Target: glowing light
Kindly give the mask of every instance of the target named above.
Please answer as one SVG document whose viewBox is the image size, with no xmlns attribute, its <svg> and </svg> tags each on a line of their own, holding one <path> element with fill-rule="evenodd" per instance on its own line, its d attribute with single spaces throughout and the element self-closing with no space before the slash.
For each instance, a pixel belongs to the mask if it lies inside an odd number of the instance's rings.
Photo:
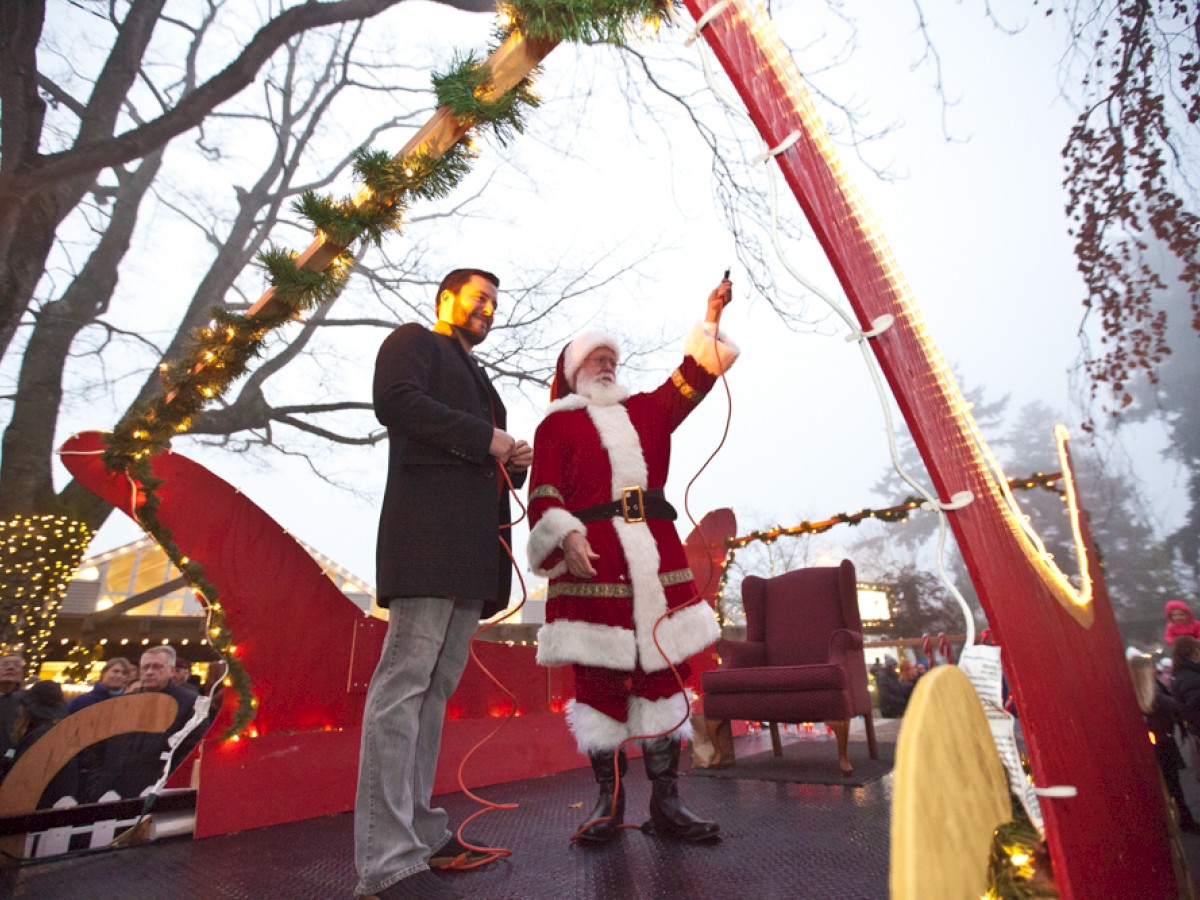
<svg viewBox="0 0 1200 900">
<path fill-rule="evenodd" d="M 652 14 L 644 17 L 640 20 L 628 22 L 625 30 L 631 41 L 649 42 L 657 38 L 662 26 L 662 15 Z"/>
<path fill-rule="evenodd" d="M 49 515 L 37 516 L 17 516 L 0 522 L 0 621 L 6 621 L 11 628 L 0 632 L 0 650 L 24 653 L 31 671 L 36 671 L 47 646 L 71 574 L 81 561 L 92 533 L 84 523 Z"/>
</svg>

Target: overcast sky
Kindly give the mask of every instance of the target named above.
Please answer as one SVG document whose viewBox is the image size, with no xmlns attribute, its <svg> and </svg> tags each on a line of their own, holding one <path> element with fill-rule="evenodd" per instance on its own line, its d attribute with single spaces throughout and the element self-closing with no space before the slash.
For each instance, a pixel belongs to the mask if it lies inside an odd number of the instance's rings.
<svg viewBox="0 0 1200 900">
<path fill-rule="evenodd" d="M 1061 149 L 1073 116 L 1057 90 L 1062 38 L 1037 16 L 1020 35 L 1001 34 L 983 17 L 980 4 L 941 5 L 933 22 L 946 93 L 956 104 L 944 111 L 932 88 L 932 67 L 910 68 L 922 51 L 907 4 L 872 4 L 872 19 L 859 22 L 858 49 L 837 74 L 820 77 L 823 89 L 867 103 L 876 126 L 895 121 L 897 130 L 870 153 L 875 165 L 888 165 L 904 178 L 882 183 L 849 153 L 845 160 L 895 253 L 939 347 L 969 387 L 985 386 L 989 400 L 1011 394 L 1013 409 L 1038 399 L 1061 411 L 1074 428 L 1068 373 L 1077 355 L 1081 295 L 1063 210 Z M 697 519 L 713 507 L 732 506 L 743 530 L 880 505 L 911 492 L 899 480 L 889 497 L 868 490 L 888 465 L 887 441 L 875 392 L 857 349 L 830 320 L 798 333 L 785 329 L 764 299 L 741 292 L 733 240 L 714 211 L 705 147 L 685 128 L 660 141 L 650 123 L 632 122 L 620 103 L 591 100 L 587 125 L 562 149 L 534 123 L 513 150 L 538 177 L 536 193 L 515 173 L 496 188 L 496 200 L 515 227 L 491 232 L 465 227 L 441 238 L 459 259 L 506 274 L 521 259 L 552 245 L 585 248 L 609 244 L 615 234 L 664 246 L 638 284 L 601 311 L 590 304 L 577 310 L 578 323 L 597 321 L 620 333 L 683 333 L 701 316 L 706 295 L 731 264 L 736 298 L 722 323 L 745 354 L 729 377 L 733 406 L 729 440 L 691 492 L 690 509 Z M 179 443 L 176 449 L 202 460 L 277 518 L 284 527 L 373 584 L 376 516 L 385 475 L 382 449 L 360 476 L 364 500 L 322 485 L 298 462 L 255 466 Z M 681 506 L 684 488 L 719 440 L 728 410 L 719 391 L 678 432 L 669 497 Z M 487 20 L 416 2 L 407 13 L 428 42 L 463 48 L 484 46 Z M 824 4 L 797 2 L 776 19 L 784 38 L 804 48 L 836 26 L 812 18 Z M 549 105 L 571 101 L 573 48 L 559 48 L 547 60 L 539 88 Z M 92 546 L 95 553 L 141 536 L 135 525 L 115 515 Z M 530 439 L 543 408 L 518 401 L 510 402 L 513 434 Z M 840 294 L 829 269 L 813 261 L 809 246 L 796 246 L 807 277 Z M 659 369 L 630 375 L 634 388 L 652 388 L 674 363 L 665 357 Z M 679 54 L 694 54 L 677 31 L 662 38 Z M 366 348 L 358 377 L 368 386 L 374 348 Z M 781 183 L 781 207 L 796 205 Z M 110 422 L 74 425 L 108 429 Z"/>
</svg>

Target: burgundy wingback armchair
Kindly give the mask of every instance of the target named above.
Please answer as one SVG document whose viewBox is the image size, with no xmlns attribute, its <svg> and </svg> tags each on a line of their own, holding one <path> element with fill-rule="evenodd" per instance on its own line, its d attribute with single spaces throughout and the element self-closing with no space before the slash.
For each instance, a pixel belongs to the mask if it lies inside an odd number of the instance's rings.
<svg viewBox="0 0 1200 900">
<path fill-rule="evenodd" d="M 857 598 L 855 568 L 848 559 L 838 566 L 801 568 L 770 579 L 747 575 L 742 584 L 742 597 L 746 620 L 746 641 L 722 640 L 719 645 L 721 667 L 702 674 L 703 707 L 710 726 L 728 718 L 770 722 L 774 754 L 782 754 L 777 723 L 826 722 L 837 736 L 839 764 L 844 775 L 853 773 L 847 754 L 849 718 L 863 715 L 871 760 L 878 758 Z"/>
</svg>

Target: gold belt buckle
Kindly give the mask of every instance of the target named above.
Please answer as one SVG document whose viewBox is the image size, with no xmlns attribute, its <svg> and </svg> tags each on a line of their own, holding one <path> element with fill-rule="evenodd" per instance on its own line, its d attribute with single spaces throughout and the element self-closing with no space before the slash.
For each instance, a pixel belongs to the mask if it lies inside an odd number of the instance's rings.
<svg viewBox="0 0 1200 900">
<path fill-rule="evenodd" d="M 621 505 L 623 518 L 626 522 L 633 523 L 645 522 L 645 508 L 642 488 L 638 486 L 622 488 Z M 630 513 L 631 506 L 634 510 L 634 514 Z"/>
</svg>

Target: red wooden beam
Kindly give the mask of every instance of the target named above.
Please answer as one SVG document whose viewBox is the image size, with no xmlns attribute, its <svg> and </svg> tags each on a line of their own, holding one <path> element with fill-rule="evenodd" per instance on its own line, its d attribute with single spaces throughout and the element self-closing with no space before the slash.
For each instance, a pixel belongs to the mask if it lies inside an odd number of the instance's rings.
<svg viewBox="0 0 1200 900">
<path fill-rule="evenodd" d="M 870 222 L 862 201 L 845 177 L 791 59 L 768 22 L 742 2 L 684 0 L 697 21 L 710 9 L 722 5 L 702 33 L 733 83 L 764 141 L 773 149 L 794 141 L 774 158 L 829 259 L 864 332 L 883 314 L 894 316 L 894 325 L 870 343 L 943 501 L 969 490 L 975 501 L 948 516 L 998 643 L 1025 731 L 1035 785 L 1075 785 L 1077 797 L 1044 801 L 1042 806 L 1058 889 L 1063 897 L 1176 897 L 1177 891 L 1170 857 L 1168 823 L 1156 765 L 1134 695 L 1091 535 L 1082 535 L 1093 592 L 1088 603 L 1078 603 L 1067 579 L 1039 557 L 1006 505 L 1001 484 L 987 465 L 987 449 L 978 442 L 968 407 L 924 324 L 881 234 Z M 970 302 L 972 285 L 962 285 L 963 302 Z"/>
</svg>

